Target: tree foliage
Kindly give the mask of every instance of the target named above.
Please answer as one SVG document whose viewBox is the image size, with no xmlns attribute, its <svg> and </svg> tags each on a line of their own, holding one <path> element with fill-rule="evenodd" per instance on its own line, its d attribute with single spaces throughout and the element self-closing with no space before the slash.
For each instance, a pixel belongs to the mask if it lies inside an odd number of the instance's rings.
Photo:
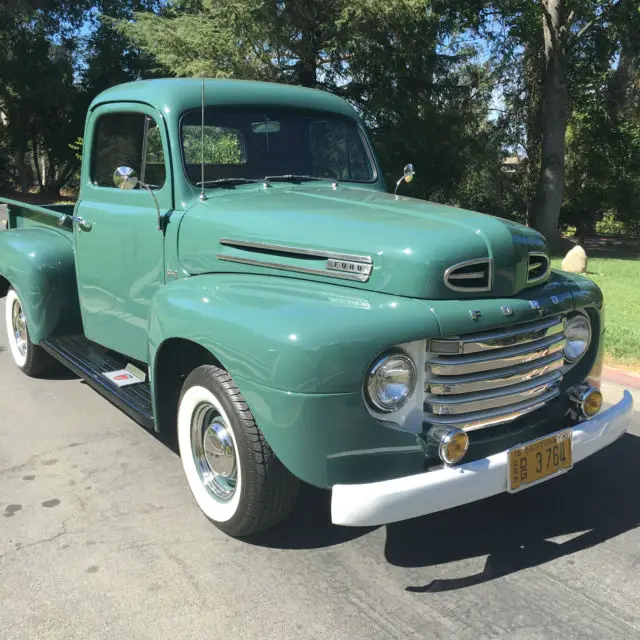
<svg viewBox="0 0 640 640">
<path fill-rule="evenodd" d="M 633 229 L 640 217 L 640 8 L 636 0 L 164 0 L 80 0 L 4 0 L 0 14 L 0 182 L 13 180 L 25 188 L 33 183 L 53 192 L 76 176 L 85 109 L 92 98 L 105 87 L 132 79 L 165 75 L 240 78 L 299 84 L 331 91 L 352 102 L 372 132 L 388 183 L 394 184 L 405 163 L 413 161 L 419 175 L 408 189 L 409 194 L 525 221 L 553 237 L 559 224 L 573 224 L 586 234 L 606 215 Z M 232 140 L 216 146 L 233 159 Z M 196 154 L 200 140 L 191 145 Z"/>
</svg>

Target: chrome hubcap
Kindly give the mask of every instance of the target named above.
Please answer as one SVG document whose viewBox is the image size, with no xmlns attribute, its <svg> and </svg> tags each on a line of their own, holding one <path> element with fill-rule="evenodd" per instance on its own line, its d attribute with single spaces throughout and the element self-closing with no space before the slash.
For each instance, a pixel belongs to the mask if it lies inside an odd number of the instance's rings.
<svg viewBox="0 0 640 640">
<path fill-rule="evenodd" d="M 237 484 L 237 463 L 235 449 L 228 424 L 215 407 L 207 403 L 201 403 L 194 411 L 191 422 L 191 437 L 192 453 L 198 474 L 203 485 L 214 498 L 220 501 L 227 501 L 231 499 L 235 492 Z"/>
<path fill-rule="evenodd" d="M 12 308 L 12 328 L 15 341 L 16 347 L 21 356 L 25 357 L 27 353 L 28 336 L 27 331 L 26 320 L 20 304 L 18 300 L 14 300 Z"/>
</svg>

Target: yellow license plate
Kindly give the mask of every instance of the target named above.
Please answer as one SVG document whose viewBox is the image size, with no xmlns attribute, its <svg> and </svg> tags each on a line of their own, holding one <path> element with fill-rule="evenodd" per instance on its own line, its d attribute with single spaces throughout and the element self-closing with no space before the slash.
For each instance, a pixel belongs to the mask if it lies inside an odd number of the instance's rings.
<svg viewBox="0 0 640 640">
<path fill-rule="evenodd" d="M 572 430 L 566 430 L 528 443 L 508 451 L 508 491 L 513 492 L 521 490 L 550 478 L 555 475 L 562 473 L 572 468 Z"/>
</svg>

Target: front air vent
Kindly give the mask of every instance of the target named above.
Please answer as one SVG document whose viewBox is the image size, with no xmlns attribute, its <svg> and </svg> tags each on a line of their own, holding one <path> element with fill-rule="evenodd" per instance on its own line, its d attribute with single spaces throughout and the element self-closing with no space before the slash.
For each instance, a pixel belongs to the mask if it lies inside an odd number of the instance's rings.
<svg viewBox="0 0 640 640">
<path fill-rule="evenodd" d="M 529 255 L 527 284 L 533 284 L 538 283 L 546 279 L 550 271 L 550 262 L 548 256 L 543 253 L 530 253 Z"/>
<path fill-rule="evenodd" d="M 465 292 L 485 292 L 491 290 L 492 282 L 492 260 L 487 258 L 467 261 L 457 264 L 449 268 L 445 271 L 444 278 L 445 285 L 450 289 L 454 291 Z"/>
</svg>

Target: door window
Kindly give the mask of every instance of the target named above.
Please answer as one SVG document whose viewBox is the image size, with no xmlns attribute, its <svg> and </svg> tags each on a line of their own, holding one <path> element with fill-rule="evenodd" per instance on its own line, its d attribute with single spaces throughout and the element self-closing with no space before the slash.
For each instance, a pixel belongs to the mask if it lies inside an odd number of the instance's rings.
<svg viewBox="0 0 640 640">
<path fill-rule="evenodd" d="M 132 168 L 140 179 L 153 188 L 160 188 L 165 184 L 166 170 L 161 136 L 157 123 L 151 118 L 143 114 L 129 113 L 118 113 L 101 116 L 97 122 L 93 140 L 93 149 L 91 167 L 91 177 L 93 184 L 102 187 L 116 188 L 113 179 L 113 174 L 116 168 L 123 166 Z"/>
</svg>

